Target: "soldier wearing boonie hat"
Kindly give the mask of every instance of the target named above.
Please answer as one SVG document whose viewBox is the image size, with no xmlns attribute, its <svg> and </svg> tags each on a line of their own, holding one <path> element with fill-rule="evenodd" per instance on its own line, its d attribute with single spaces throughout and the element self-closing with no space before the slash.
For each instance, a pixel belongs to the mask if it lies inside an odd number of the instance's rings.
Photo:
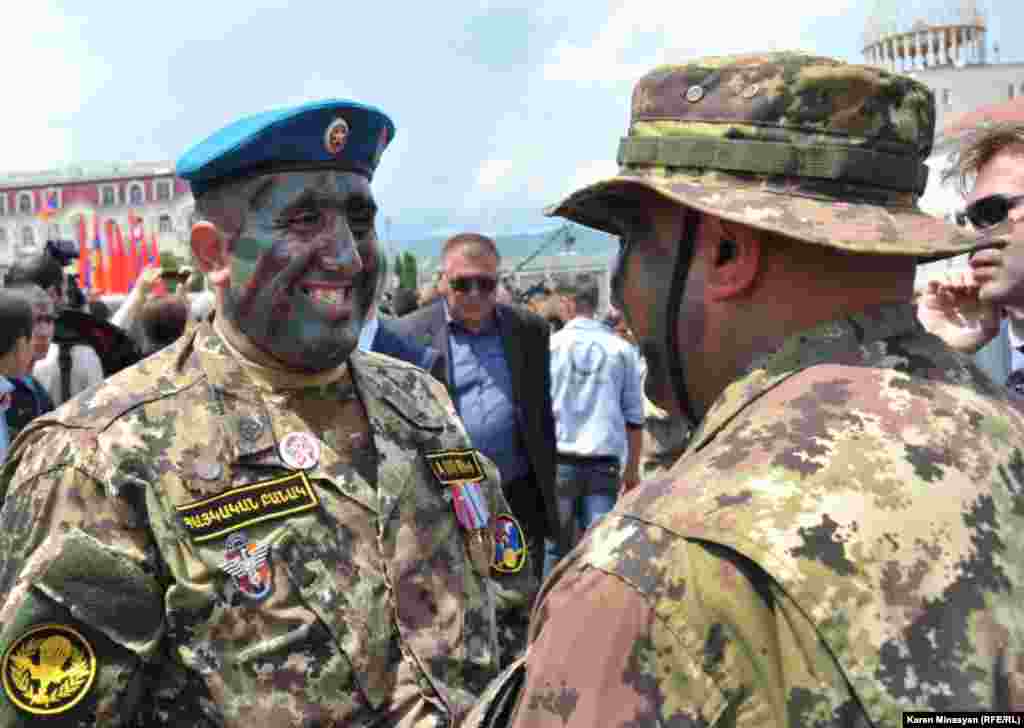
<svg viewBox="0 0 1024 728">
<path fill-rule="evenodd" d="M 512 568 L 495 558 L 498 529 L 508 511 L 493 463 L 475 452 L 444 388 L 424 371 L 392 358 L 355 350 L 359 333 L 385 270 L 374 227 L 376 208 L 369 181 L 396 129 L 378 109 L 335 99 L 248 117 L 223 129 L 185 154 L 176 167 L 196 196 L 197 221 L 191 232 L 192 252 L 216 292 L 216 315 L 168 347 L 30 424 L 18 439 L 0 483 L 0 725 L 205 726 L 448 726 L 456 724 L 497 669 L 495 579 L 512 602 L 533 595 L 527 554 Z"/>
<path fill-rule="evenodd" d="M 612 289 L 648 359 L 647 393 L 658 406 L 698 424 L 686 452 L 663 478 L 638 485 L 560 564 L 539 594 L 526 655 L 491 686 L 465 725 L 570 726 L 742 725 L 746 726 L 901 725 L 902 711 L 1017 709 L 1024 707 L 1024 507 L 1024 421 L 978 368 L 919 327 L 911 303 L 915 263 L 967 251 L 980 242 L 922 214 L 914 205 L 924 188 L 935 119 L 932 94 L 922 83 L 881 70 L 791 52 L 702 59 L 652 70 L 635 87 L 629 133 L 619 146 L 620 174 L 572 194 L 551 213 L 618 235 L 622 246 Z"/>
</svg>

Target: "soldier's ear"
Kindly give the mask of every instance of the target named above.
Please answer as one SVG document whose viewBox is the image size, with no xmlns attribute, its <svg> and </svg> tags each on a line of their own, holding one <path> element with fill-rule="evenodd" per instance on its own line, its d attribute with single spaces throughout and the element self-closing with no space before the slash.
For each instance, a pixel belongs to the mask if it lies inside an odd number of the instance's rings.
<svg viewBox="0 0 1024 728">
<path fill-rule="evenodd" d="M 760 237 L 751 229 L 741 225 L 723 225 L 722 221 L 716 220 L 711 224 L 703 227 L 700 243 L 704 248 L 708 259 L 706 289 L 711 301 L 723 301 L 747 294 L 753 286 L 762 261 L 762 248 Z"/>
<path fill-rule="evenodd" d="M 207 221 L 198 221 L 192 227 L 190 240 L 192 252 L 200 270 L 207 274 L 212 284 L 217 285 L 225 285 L 229 282 L 230 274 L 230 260 L 224 238 L 215 225 Z"/>
</svg>

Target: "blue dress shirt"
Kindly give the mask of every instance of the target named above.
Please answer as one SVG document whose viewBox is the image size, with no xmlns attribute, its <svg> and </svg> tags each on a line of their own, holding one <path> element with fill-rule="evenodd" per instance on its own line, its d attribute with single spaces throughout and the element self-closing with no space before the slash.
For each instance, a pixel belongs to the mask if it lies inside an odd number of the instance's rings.
<svg viewBox="0 0 1024 728">
<path fill-rule="evenodd" d="M 471 332 L 451 317 L 446 304 L 444 304 L 448 333 L 449 352 L 447 376 L 451 385 L 454 403 L 465 425 L 473 446 L 495 462 L 504 483 L 525 476 L 530 472 L 529 461 L 521 438 L 518 411 L 513 392 L 510 372 L 506 360 L 498 312 L 478 333 Z"/>
</svg>

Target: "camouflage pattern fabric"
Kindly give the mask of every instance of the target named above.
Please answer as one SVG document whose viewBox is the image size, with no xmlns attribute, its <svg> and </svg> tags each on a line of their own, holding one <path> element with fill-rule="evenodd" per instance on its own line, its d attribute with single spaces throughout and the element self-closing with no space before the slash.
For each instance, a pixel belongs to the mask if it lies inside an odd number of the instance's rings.
<svg viewBox="0 0 1024 728">
<path fill-rule="evenodd" d="M 684 418 L 674 418 L 644 396 L 644 418 L 643 447 L 640 459 L 640 476 L 642 480 L 649 480 L 658 478 L 665 474 L 683 454 L 692 433 Z"/>
<path fill-rule="evenodd" d="M 53 725 L 152 726 L 453 726 L 498 670 L 495 623 L 496 582 L 505 601 L 519 606 L 532 598 L 531 568 L 506 576 L 474 569 L 466 538 L 423 453 L 469 448 L 468 438 L 442 385 L 410 365 L 380 355 L 354 352 L 343 376 L 329 383 L 297 389 L 276 388 L 251 376 L 207 323 L 192 334 L 29 425 L 18 439 L 0 485 L 0 655 L 38 624 L 75 630 L 96 652 L 96 678 L 79 704 L 47 719 Z M 4 665 L 15 692 L 45 704 L 68 685 L 58 658 L 69 653 L 68 642 L 55 641 L 46 658 L 36 642 L 21 651 L 21 667 Z M 206 521 L 198 517 L 239 487 L 284 478 L 288 487 L 270 493 L 271 517 L 211 538 L 203 523 L 236 525 L 250 511 L 237 501 Z M 285 466 L 276 444 L 293 432 L 317 432 L 323 447 L 303 491 L 297 472 Z M 44 718 L 13 704 L 7 682 L 0 694 L 0 725 L 35 725 Z M 494 465 L 482 457 L 483 489 L 491 514 L 507 512 Z"/>
<path fill-rule="evenodd" d="M 783 726 L 901 726 L 901 710 L 1024 709 L 1024 419 L 973 363 L 922 330 L 910 305 L 888 305 L 821 326 L 794 337 L 723 391 L 669 478 L 643 484 L 623 499 L 546 581 L 533 616 L 525 679 L 513 723 L 517 728 L 662 725 Z M 503 685 L 494 683 L 464 725 L 479 726 Z"/>
<path fill-rule="evenodd" d="M 703 58 L 688 64 L 657 67 L 637 83 L 633 94 L 629 130 L 618 151 L 619 175 L 579 190 L 547 212 L 617 235 L 623 207 L 619 201 L 639 185 L 673 201 L 726 219 L 812 243 L 861 252 L 899 254 L 936 258 L 960 253 L 987 242 L 969 232 L 957 230 L 917 209 L 916 204 L 929 174 L 924 163 L 932 148 L 935 120 L 933 93 L 921 82 L 874 67 L 846 64 L 833 59 L 786 52 L 765 54 Z"/>
</svg>

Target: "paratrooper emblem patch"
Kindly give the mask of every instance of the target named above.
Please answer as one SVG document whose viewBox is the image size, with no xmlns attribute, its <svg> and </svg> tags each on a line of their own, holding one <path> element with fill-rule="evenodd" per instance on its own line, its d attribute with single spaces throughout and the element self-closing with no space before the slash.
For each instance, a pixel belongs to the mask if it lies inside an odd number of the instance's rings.
<svg viewBox="0 0 1024 728">
<path fill-rule="evenodd" d="M 36 715 L 56 715 L 70 710 L 83 699 L 93 684 L 97 668 L 95 654 L 87 639 L 73 628 L 58 624 L 46 624 L 29 629 L 9 646 L 2 659 L 2 679 L 4 691 L 13 704 L 23 710 Z"/>
</svg>

